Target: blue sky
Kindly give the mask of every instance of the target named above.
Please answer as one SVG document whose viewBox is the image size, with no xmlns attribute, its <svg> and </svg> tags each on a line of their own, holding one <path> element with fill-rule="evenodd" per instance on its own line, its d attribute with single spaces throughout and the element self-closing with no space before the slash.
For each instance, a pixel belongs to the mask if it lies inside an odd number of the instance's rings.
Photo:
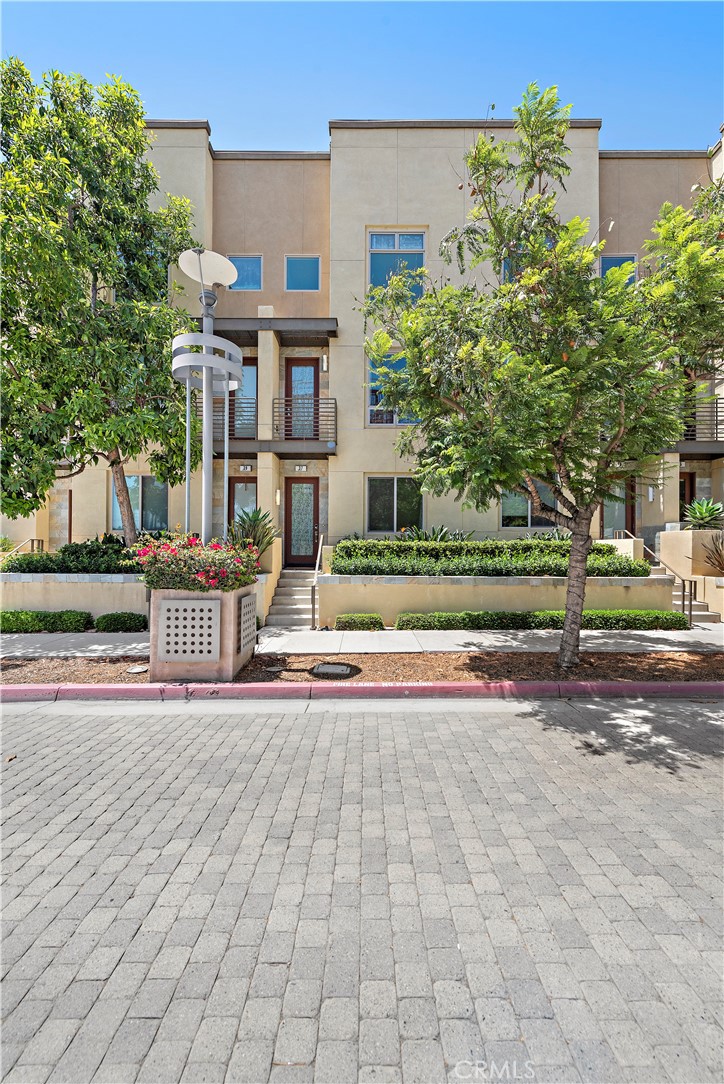
<svg viewBox="0 0 724 1084">
<path fill-rule="evenodd" d="M 37 79 L 48 68 L 80 72 L 97 83 L 108 73 L 119 75 L 140 90 L 149 117 L 209 119 L 217 149 L 326 149 L 329 118 L 380 118 L 481 117 L 493 101 L 498 117 L 507 117 L 528 81 L 558 85 L 563 99 L 573 103 L 575 117 L 603 117 L 602 148 L 696 148 L 717 141 L 722 114 L 724 8 L 720 3 L 596 2 L 341 3 L 149 2 L 7 2 L 3 4 L 3 55 L 20 55 Z"/>
</svg>

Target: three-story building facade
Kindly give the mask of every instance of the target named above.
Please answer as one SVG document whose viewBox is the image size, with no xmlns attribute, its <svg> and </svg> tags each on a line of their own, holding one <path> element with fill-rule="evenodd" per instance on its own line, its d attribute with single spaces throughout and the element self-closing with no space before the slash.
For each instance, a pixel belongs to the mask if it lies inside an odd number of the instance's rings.
<svg viewBox="0 0 724 1084">
<path fill-rule="evenodd" d="M 219 295 L 214 330 L 243 348 L 244 385 L 235 392 L 229 413 L 230 468 L 226 503 L 223 464 L 223 403 L 215 410 L 214 533 L 222 533 L 225 502 L 230 514 L 257 506 L 271 511 L 282 532 L 284 565 L 309 568 L 314 562 L 321 538 L 332 543 L 349 534 L 384 537 L 408 526 L 442 524 L 484 536 L 513 537 L 550 526 L 534 517 L 525 500 L 511 494 L 482 513 L 464 509 L 453 497 L 432 497 L 421 492 L 409 461 L 400 457 L 395 443 L 406 420 L 383 408 L 365 352 L 361 301 L 369 284 L 380 285 L 399 266 L 427 268 L 434 278 L 459 279 L 455 268 L 442 264 L 439 243 L 451 227 L 464 221 L 471 204 L 464 178 L 464 154 L 483 126 L 503 138 L 513 137 L 512 121 L 437 120 L 429 121 L 332 120 L 329 150 L 320 153 L 216 150 L 206 121 L 148 121 L 152 144 L 150 155 L 160 175 L 159 202 L 167 192 L 191 199 L 196 241 L 228 256 L 238 268 L 237 282 Z M 588 218 L 591 238 L 602 233 L 607 242 L 600 270 L 643 255 L 651 225 L 664 201 L 689 205 L 695 188 L 722 174 L 722 150 L 644 151 L 599 149 L 600 120 L 573 119 L 568 135 L 571 172 L 559 202 L 562 215 Z M 718 397 L 700 407 L 677 447 L 661 449 L 658 477 L 631 487 L 627 502 L 602 507 L 593 531 L 604 538 L 623 528 L 653 544 L 656 533 L 681 520 L 683 506 L 695 497 L 724 498 L 724 389 L 710 388 Z M 33 534 L 50 548 L 121 528 L 110 472 L 99 465 L 68 481 L 59 480 L 44 509 L 28 521 L 4 522 L 0 530 L 18 541 Z M 125 466 L 138 525 L 142 529 L 172 528 L 184 519 L 184 487 L 167 487 L 154 480 L 144 458 Z M 198 287 L 176 270 L 173 277 L 181 284 L 180 305 L 198 315 Z M 200 529 L 200 473 L 192 477 L 192 530 Z"/>
</svg>

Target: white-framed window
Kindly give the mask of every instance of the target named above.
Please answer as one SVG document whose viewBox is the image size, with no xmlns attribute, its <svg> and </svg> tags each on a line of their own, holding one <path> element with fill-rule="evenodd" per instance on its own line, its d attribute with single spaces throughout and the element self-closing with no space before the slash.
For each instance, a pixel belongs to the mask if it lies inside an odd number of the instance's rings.
<svg viewBox="0 0 724 1084">
<path fill-rule="evenodd" d="M 627 263 L 632 263 L 636 264 L 638 257 L 634 254 L 626 255 L 602 255 L 600 258 L 600 269 L 601 277 L 605 277 L 608 271 L 615 267 L 619 267 Z M 628 280 L 629 285 L 633 284 L 636 280 L 636 268 L 634 268 Z"/>
<path fill-rule="evenodd" d="M 285 255 L 285 291 L 290 292 L 318 292 L 321 288 L 321 257 L 317 255 Z"/>
<path fill-rule="evenodd" d="M 425 230 L 413 229 L 402 231 L 377 229 L 368 231 L 368 245 L 369 285 L 373 287 L 385 287 L 391 275 L 397 274 L 404 270 L 416 270 L 424 267 L 425 255 Z M 416 284 L 413 289 L 414 295 L 419 297 L 422 293 L 422 285 Z"/>
<path fill-rule="evenodd" d="M 400 416 L 396 410 L 389 409 L 380 405 L 383 397 L 380 387 L 376 369 L 374 365 L 370 360 L 369 369 L 368 398 L 368 419 L 370 425 L 379 426 L 393 426 L 414 424 L 414 419 Z M 390 358 L 385 361 L 386 367 L 394 371 L 402 371 L 406 365 L 406 358 L 400 358 L 396 359 Z"/>
<path fill-rule="evenodd" d="M 380 476 L 367 478 L 367 530 L 371 533 L 397 533 L 404 527 L 422 526 L 422 495 L 420 482 L 411 476 Z"/>
<path fill-rule="evenodd" d="M 501 527 L 533 527 L 551 528 L 556 525 L 549 519 L 533 514 L 531 501 L 520 493 L 508 491 L 502 494 L 501 505 Z M 537 483 L 536 486 L 542 501 L 546 504 L 556 507 L 556 502 L 549 487 L 542 483 Z"/>
<path fill-rule="evenodd" d="M 239 255 L 228 257 L 237 270 L 237 280 L 227 288 L 231 290 L 246 291 L 262 291 L 262 255 Z"/>
<path fill-rule="evenodd" d="M 166 482 L 160 482 L 152 475 L 126 475 L 126 481 L 137 530 L 156 531 L 168 529 L 168 488 Z M 119 504 L 117 498 L 114 483 L 112 489 L 112 531 L 119 531 L 123 529 Z"/>
</svg>

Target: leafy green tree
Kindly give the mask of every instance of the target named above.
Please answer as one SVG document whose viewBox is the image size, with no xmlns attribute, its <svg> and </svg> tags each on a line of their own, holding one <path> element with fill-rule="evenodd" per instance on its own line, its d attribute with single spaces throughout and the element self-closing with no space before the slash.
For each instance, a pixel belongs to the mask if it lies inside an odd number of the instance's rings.
<svg viewBox="0 0 724 1084">
<path fill-rule="evenodd" d="M 185 393 L 170 374 L 170 342 L 173 334 L 193 327 L 189 316 L 173 306 L 167 267 L 193 242 L 190 233 L 191 208 L 187 200 L 168 196 L 166 206 L 153 211 L 148 203 L 157 190 L 158 175 L 147 157 L 149 143 L 139 94 L 116 78 L 96 88 L 80 76 L 49 72 L 37 86 L 26 67 L 15 57 L 2 63 L 2 169 L 3 205 L 0 226 L 3 254 L 2 367 L 2 511 L 12 518 L 28 515 L 44 504 L 57 476 L 70 477 L 103 459 L 110 465 L 128 545 L 135 541 L 136 531 L 123 465 L 131 457 L 148 453 L 154 474 L 173 484 L 184 475 Z"/>
<path fill-rule="evenodd" d="M 631 284 L 631 263 L 600 276 L 597 263 L 605 242 L 590 238 L 587 220 L 562 220 L 557 207 L 558 193 L 569 171 L 566 137 L 570 107 L 561 107 L 555 87 L 542 91 L 532 83 L 515 112 L 515 139 L 505 141 L 483 131 L 466 157 L 473 207 L 466 223 L 447 234 L 440 249 L 449 261 L 456 255 L 461 272 L 481 267 L 478 277 L 461 286 L 432 283 L 423 270 L 391 277 L 387 287 L 369 290 L 363 307 L 372 330 L 366 349 L 380 371 L 385 406 L 418 421 L 399 438 L 402 452 L 413 457 L 425 490 L 436 495 L 454 490 L 468 505 L 482 510 L 508 490 L 527 497 L 535 514 L 570 532 L 572 545 L 559 663 L 567 669 L 577 665 L 592 519 L 603 500 L 617 500 L 627 479 L 646 475 L 663 447 L 672 446 L 682 436 L 684 411 L 691 392 L 689 373 L 710 374 L 722 363 L 724 274 L 722 187 L 716 184 L 702 193 L 691 210 L 666 205 L 654 227 L 646 274 Z M 400 371 L 387 364 L 390 357 L 408 362 Z"/>
</svg>

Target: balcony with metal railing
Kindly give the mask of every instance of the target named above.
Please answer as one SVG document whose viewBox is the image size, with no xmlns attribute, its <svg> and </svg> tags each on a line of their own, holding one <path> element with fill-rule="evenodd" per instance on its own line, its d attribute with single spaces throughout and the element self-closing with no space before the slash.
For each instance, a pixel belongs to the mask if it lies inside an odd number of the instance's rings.
<svg viewBox="0 0 724 1084">
<path fill-rule="evenodd" d="M 709 402 L 698 403 L 695 409 L 688 412 L 685 419 L 686 428 L 681 440 L 676 446 L 678 450 L 683 451 L 721 452 L 724 439 L 724 399 L 713 399 Z"/>
<path fill-rule="evenodd" d="M 257 399 L 231 397 L 229 406 L 228 433 L 231 451 L 252 454 L 261 451 L 272 451 L 284 458 L 323 458 L 336 452 L 337 428 L 337 399 L 298 397 L 272 400 L 272 439 L 259 439 Z M 224 444 L 224 423 L 225 419 L 223 401 L 217 398 L 214 402 L 213 419 L 214 447 L 220 452 Z M 201 418 L 201 399 L 196 396 L 196 414 Z"/>
</svg>

